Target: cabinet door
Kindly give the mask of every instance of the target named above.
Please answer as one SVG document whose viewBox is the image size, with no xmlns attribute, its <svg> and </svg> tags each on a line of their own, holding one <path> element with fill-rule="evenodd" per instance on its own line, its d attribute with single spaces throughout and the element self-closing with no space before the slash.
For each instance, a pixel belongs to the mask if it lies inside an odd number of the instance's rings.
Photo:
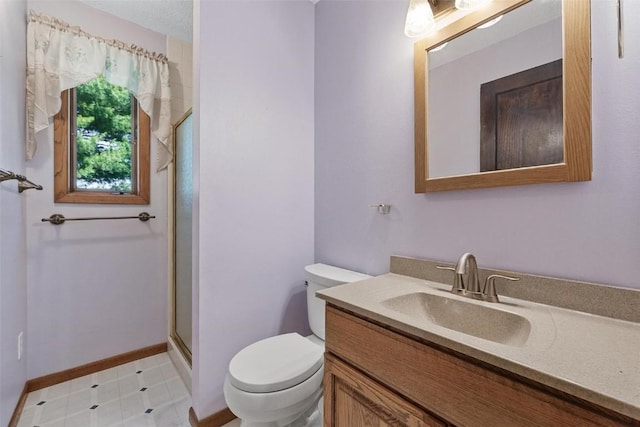
<svg viewBox="0 0 640 427">
<path fill-rule="evenodd" d="M 383 427 L 388 426 L 427 427 L 443 427 L 447 425 L 420 408 L 405 400 L 329 354 L 325 354 L 324 395 L 324 427 Z"/>
</svg>

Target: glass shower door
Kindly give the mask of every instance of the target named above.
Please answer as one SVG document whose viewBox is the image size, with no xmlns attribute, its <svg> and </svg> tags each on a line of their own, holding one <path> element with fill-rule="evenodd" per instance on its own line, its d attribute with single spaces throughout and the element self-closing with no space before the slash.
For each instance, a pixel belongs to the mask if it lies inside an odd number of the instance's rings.
<svg viewBox="0 0 640 427">
<path fill-rule="evenodd" d="M 191 364 L 192 342 L 192 249 L 193 197 L 192 174 L 192 116 L 190 110 L 174 127 L 174 225 L 174 251 L 173 319 L 171 331 L 172 337 L 179 347 L 187 361 Z"/>
</svg>

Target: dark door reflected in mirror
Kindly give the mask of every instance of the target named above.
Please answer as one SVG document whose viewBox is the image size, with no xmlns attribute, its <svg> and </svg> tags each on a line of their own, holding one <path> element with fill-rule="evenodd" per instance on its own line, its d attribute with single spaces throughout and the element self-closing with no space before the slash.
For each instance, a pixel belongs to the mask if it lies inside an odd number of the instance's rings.
<svg viewBox="0 0 640 427">
<path fill-rule="evenodd" d="M 480 171 L 482 172 L 559 163 L 563 162 L 562 59 L 556 61 L 482 84 L 480 88 L 481 129 L 480 134 Z"/>
</svg>

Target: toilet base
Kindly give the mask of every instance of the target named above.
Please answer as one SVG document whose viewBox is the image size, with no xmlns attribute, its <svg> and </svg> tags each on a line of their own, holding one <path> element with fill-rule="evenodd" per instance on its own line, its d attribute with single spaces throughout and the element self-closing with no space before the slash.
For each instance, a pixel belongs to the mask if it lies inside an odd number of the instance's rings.
<svg viewBox="0 0 640 427">
<path fill-rule="evenodd" d="M 322 415 L 317 410 L 304 420 L 295 421 L 287 425 L 287 427 L 322 427 Z M 240 420 L 240 427 L 284 427 L 279 424 L 275 422 L 266 422 L 268 423 L 255 422 L 244 420 Z"/>
<path fill-rule="evenodd" d="M 266 393 L 245 392 L 234 387 L 230 382 L 228 374 L 223 387 L 226 402 L 229 409 L 243 422 L 242 427 L 303 427 L 306 420 L 318 408 L 318 402 L 322 395 L 323 366 L 304 382 L 285 390 Z M 253 424 L 247 424 L 249 420 Z"/>
<path fill-rule="evenodd" d="M 257 422 L 244 419 L 240 419 L 240 427 L 322 427 L 323 416 L 321 406 L 323 401 L 321 394 L 316 401 L 303 413 L 297 416 L 292 420 L 281 420 L 273 422 Z"/>
</svg>

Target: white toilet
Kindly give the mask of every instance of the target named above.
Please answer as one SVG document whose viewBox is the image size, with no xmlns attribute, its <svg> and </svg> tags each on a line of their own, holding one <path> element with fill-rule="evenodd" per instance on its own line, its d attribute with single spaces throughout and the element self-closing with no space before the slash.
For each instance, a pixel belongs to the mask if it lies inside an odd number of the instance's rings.
<svg viewBox="0 0 640 427">
<path fill-rule="evenodd" d="M 241 419 L 241 427 L 260 427 L 304 426 L 309 416 L 315 412 L 322 394 L 323 361 L 325 330 L 325 302 L 315 296 L 316 291 L 330 287 L 371 277 L 363 274 L 323 264 L 306 265 L 308 319 L 313 335 L 304 337 L 296 333 L 283 334 L 262 340 L 248 346 L 236 354 L 231 360 L 224 386 L 224 393 L 227 405 L 232 412 Z"/>
</svg>

